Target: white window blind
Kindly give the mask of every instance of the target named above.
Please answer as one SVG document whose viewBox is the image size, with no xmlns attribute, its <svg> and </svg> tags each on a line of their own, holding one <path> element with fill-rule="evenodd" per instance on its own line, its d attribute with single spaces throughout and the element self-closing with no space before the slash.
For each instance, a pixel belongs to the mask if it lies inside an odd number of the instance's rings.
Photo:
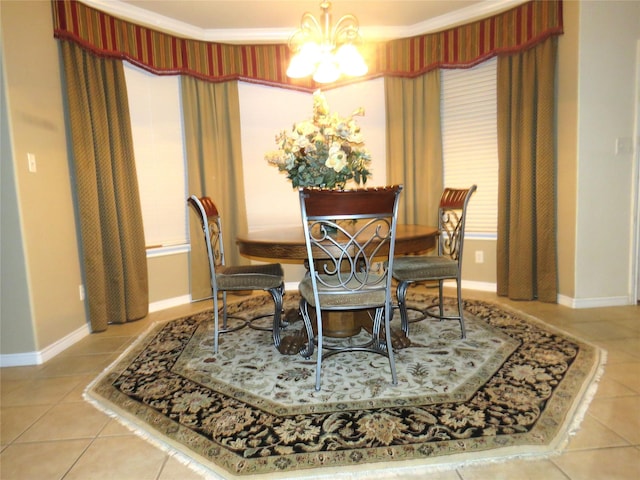
<svg viewBox="0 0 640 480">
<path fill-rule="evenodd" d="M 474 184 L 479 187 L 470 200 L 467 218 L 466 233 L 471 234 L 477 233 L 495 236 L 497 229 L 498 162 L 497 143 L 497 120 L 496 71 L 497 61 L 495 58 L 469 69 L 442 70 L 441 104 L 444 168 L 444 183 L 446 187 L 459 188 L 467 188 Z"/>
<path fill-rule="evenodd" d="M 181 245 L 188 243 L 186 207 L 186 172 L 183 141 L 182 116 L 180 104 L 179 77 L 153 75 L 124 61 L 134 149 L 146 244 L 147 248 L 164 246 Z"/>
</svg>

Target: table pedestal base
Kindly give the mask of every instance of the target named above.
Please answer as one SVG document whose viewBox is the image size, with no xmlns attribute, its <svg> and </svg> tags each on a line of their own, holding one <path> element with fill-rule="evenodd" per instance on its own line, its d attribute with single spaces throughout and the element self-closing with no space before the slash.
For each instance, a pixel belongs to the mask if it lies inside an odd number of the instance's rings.
<svg viewBox="0 0 640 480">
<path fill-rule="evenodd" d="M 357 311 L 349 311 L 339 312 L 335 311 L 327 312 L 323 312 L 323 333 L 325 337 L 340 338 L 346 338 L 357 335 L 363 328 L 372 334 L 372 321 L 368 311 L 362 310 Z M 307 344 L 307 336 L 305 327 L 302 324 L 299 329 L 283 337 L 278 348 L 279 352 L 284 355 L 297 355 Z M 401 329 L 392 329 L 391 330 L 393 348 L 397 350 L 408 347 L 411 342 Z M 290 310 L 285 313 L 285 319 L 289 324 L 289 328 L 293 327 L 295 322 L 303 320 L 298 310 Z M 314 333 L 316 333 L 315 322 L 315 315 L 312 320 L 314 328 Z M 380 337 L 385 338 L 383 327 Z"/>
</svg>

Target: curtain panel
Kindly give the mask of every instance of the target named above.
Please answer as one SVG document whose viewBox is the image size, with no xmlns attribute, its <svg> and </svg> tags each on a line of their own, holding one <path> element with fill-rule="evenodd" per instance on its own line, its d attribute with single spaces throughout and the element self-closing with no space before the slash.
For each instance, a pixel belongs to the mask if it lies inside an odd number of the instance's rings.
<svg viewBox="0 0 640 480">
<path fill-rule="evenodd" d="M 557 302 L 556 184 L 555 125 L 555 88 L 557 49 L 556 39 L 549 40 L 521 54 L 499 57 L 497 75 L 498 147 L 499 167 L 497 269 L 497 294 L 515 300 L 539 300 L 552 303 Z"/>
<path fill-rule="evenodd" d="M 182 74 L 213 82 L 239 80 L 305 91 L 312 91 L 320 87 L 309 79 L 290 79 L 285 75 L 291 54 L 286 44 L 233 45 L 182 38 L 120 19 L 86 5 L 76 0 L 52 0 L 54 37 L 74 42 L 100 56 L 124 59 L 155 74 Z M 360 81 L 382 76 L 403 77 L 416 77 L 436 68 L 461 68 L 473 66 L 495 55 L 513 53 L 525 50 L 552 36 L 563 34 L 562 11 L 562 0 L 538 1 L 534 0 L 488 18 L 439 32 L 385 42 L 369 44 L 363 53 L 370 69 L 368 75 L 355 80 Z M 333 83 L 333 87 L 345 84 L 349 80 Z"/>
<path fill-rule="evenodd" d="M 183 75 L 181 81 L 185 144 L 187 162 L 189 194 L 211 197 L 220 213 L 224 234 L 225 261 L 227 265 L 249 264 L 248 260 L 241 256 L 233 240 L 248 230 L 245 199 L 240 122 L 240 102 L 237 82 L 214 83 L 206 82 Z M 190 260 L 190 288 L 192 300 L 202 299 L 211 297 L 211 283 L 205 243 L 199 221 L 189 207 L 191 249 Z"/>
<path fill-rule="evenodd" d="M 142 218 L 133 150 L 126 86 L 122 62 L 116 59 L 99 58 L 69 42 L 61 41 L 60 45 L 64 69 L 68 118 L 72 142 L 72 151 L 81 235 L 83 262 L 90 322 L 92 333 L 106 330 L 109 323 L 123 323 L 142 318 L 148 314 L 148 275 Z"/>
<path fill-rule="evenodd" d="M 400 223 L 437 225 L 437 208 L 443 188 L 443 163 L 440 98 L 440 70 L 437 69 L 416 78 L 385 78 L 385 98 L 387 125 L 387 140 L 386 163 L 388 184 L 401 184 L 405 187 L 398 211 L 398 218 Z"/>
</svg>

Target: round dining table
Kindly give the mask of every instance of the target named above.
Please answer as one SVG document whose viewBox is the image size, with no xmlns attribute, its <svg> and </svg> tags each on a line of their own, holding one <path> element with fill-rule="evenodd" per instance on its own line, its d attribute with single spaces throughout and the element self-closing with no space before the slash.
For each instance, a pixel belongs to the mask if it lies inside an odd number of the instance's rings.
<svg viewBox="0 0 640 480">
<path fill-rule="evenodd" d="M 303 229 L 299 227 L 290 227 L 274 228 L 255 231 L 237 237 L 236 241 L 240 254 L 247 257 L 273 261 L 274 260 L 284 260 L 302 263 L 307 260 L 307 253 Z M 396 228 L 396 234 L 395 251 L 396 255 L 413 254 L 422 253 L 434 248 L 438 232 L 436 227 L 430 226 L 407 224 L 398 224 Z"/>
<path fill-rule="evenodd" d="M 251 232 L 237 237 L 236 242 L 242 255 L 249 258 L 267 261 L 281 261 L 291 263 L 306 263 L 308 259 L 303 229 L 299 226 L 266 229 Z M 396 231 L 395 254 L 400 255 L 425 253 L 435 247 L 438 233 L 437 228 L 432 226 L 409 224 L 397 224 Z M 368 315 L 363 315 L 359 312 L 328 312 L 323 317 L 323 331 L 324 335 L 336 338 L 351 337 L 367 326 Z M 283 338 L 279 347 L 279 351 L 284 354 L 295 354 L 306 339 L 301 338 L 302 332 L 288 338 Z M 403 332 L 393 332 L 400 337 L 393 342 L 401 348 L 407 339 L 400 338 Z M 285 317 L 291 319 L 297 315 L 298 311 L 285 313 Z"/>
</svg>

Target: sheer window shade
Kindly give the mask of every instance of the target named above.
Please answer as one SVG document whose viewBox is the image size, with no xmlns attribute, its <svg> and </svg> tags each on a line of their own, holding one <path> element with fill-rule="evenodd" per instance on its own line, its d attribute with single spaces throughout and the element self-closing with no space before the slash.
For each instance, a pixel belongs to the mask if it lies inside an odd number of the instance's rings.
<svg viewBox="0 0 640 480">
<path fill-rule="evenodd" d="M 187 243 L 186 174 L 183 140 L 182 117 L 180 105 L 180 76 L 157 76 L 124 62 L 132 129 L 133 140 L 145 235 L 145 243 L 148 248 L 165 246 L 182 245 Z"/>
<path fill-rule="evenodd" d="M 443 70 L 441 78 L 441 99 L 444 169 L 444 182 L 446 187 L 465 188 L 478 184 L 478 189 L 470 201 L 466 228 L 467 234 L 479 234 L 495 236 L 497 231 L 498 160 L 497 145 L 497 120 L 496 73 L 497 61 L 495 58 L 468 69 Z"/>
</svg>

